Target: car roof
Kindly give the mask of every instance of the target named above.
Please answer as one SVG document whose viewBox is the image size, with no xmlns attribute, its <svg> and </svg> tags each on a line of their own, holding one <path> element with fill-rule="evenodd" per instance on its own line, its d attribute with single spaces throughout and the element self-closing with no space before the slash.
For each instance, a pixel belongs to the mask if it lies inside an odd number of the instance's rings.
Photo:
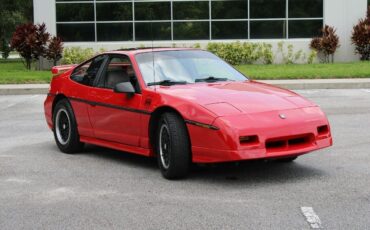
<svg viewBox="0 0 370 230">
<path fill-rule="evenodd" d="M 113 54 L 111 53 L 117 54 L 134 55 L 140 53 L 156 52 L 167 51 L 172 51 L 191 50 L 200 50 L 202 49 L 190 48 L 179 48 L 161 47 L 148 47 L 144 48 L 135 48 L 123 49 L 112 51 L 105 52 L 103 53 Z"/>
</svg>

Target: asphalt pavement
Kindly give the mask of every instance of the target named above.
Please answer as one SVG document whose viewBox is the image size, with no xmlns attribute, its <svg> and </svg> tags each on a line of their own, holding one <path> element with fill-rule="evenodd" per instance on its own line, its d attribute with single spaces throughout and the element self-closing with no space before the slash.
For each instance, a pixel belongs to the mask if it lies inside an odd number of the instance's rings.
<svg viewBox="0 0 370 230">
<path fill-rule="evenodd" d="M 238 165 L 230 164 L 195 167 L 188 179 L 179 181 L 169 181 L 162 178 L 155 160 L 94 146 L 88 146 L 84 152 L 76 155 L 69 155 L 59 152 L 53 140 L 52 132 L 47 128 L 43 113 L 43 105 L 44 95 L 32 95 L 0 96 L 0 181 L 0 229 L 181 229 L 308 229 L 312 228 L 335 229 L 370 229 L 370 89 L 353 89 L 351 90 L 305 90 L 297 92 L 318 103 L 327 114 L 331 123 L 334 140 L 334 147 L 307 154 L 297 159 L 294 163 L 260 162 L 244 162 Z"/>
</svg>

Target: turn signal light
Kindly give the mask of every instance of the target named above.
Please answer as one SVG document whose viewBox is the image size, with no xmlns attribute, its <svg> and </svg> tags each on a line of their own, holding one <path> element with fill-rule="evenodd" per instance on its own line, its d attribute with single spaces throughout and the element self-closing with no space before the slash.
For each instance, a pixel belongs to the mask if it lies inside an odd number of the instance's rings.
<svg viewBox="0 0 370 230">
<path fill-rule="evenodd" d="M 240 143 L 244 145 L 255 145 L 259 143 L 259 140 L 257 135 L 253 135 L 249 136 L 242 136 L 238 139 L 240 139 Z"/>
</svg>

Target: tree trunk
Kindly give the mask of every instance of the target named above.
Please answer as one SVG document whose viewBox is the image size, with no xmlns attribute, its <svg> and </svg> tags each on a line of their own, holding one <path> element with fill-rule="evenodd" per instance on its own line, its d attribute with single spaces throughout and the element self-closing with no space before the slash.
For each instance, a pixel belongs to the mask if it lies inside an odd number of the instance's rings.
<svg viewBox="0 0 370 230">
<path fill-rule="evenodd" d="M 29 70 L 31 70 L 31 60 L 30 59 L 26 59 L 26 68 Z"/>
</svg>

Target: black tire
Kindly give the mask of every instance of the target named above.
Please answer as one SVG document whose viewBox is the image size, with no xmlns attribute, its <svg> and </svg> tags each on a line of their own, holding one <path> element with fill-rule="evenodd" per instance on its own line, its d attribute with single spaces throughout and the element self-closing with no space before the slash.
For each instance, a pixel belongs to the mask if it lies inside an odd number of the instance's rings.
<svg viewBox="0 0 370 230">
<path fill-rule="evenodd" d="M 55 140 L 58 147 L 62 152 L 70 154 L 80 152 L 83 150 L 84 143 L 80 142 L 80 138 L 78 133 L 76 120 L 73 111 L 72 107 L 67 99 L 63 99 L 58 101 L 54 108 L 53 115 L 53 131 Z"/>
<path fill-rule="evenodd" d="M 165 113 L 160 117 L 159 125 L 156 131 L 156 142 L 155 142 L 158 164 L 162 174 L 164 178 L 169 179 L 180 179 L 186 177 L 188 173 L 191 160 L 191 156 L 190 143 L 188 134 L 186 126 L 182 118 L 174 113 Z"/>
<path fill-rule="evenodd" d="M 298 158 L 297 156 L 293 157 L 290 157 L 278 159 L 276 161 L 283 163 L 288 163 L 292 162 Z"/>
</svg>

